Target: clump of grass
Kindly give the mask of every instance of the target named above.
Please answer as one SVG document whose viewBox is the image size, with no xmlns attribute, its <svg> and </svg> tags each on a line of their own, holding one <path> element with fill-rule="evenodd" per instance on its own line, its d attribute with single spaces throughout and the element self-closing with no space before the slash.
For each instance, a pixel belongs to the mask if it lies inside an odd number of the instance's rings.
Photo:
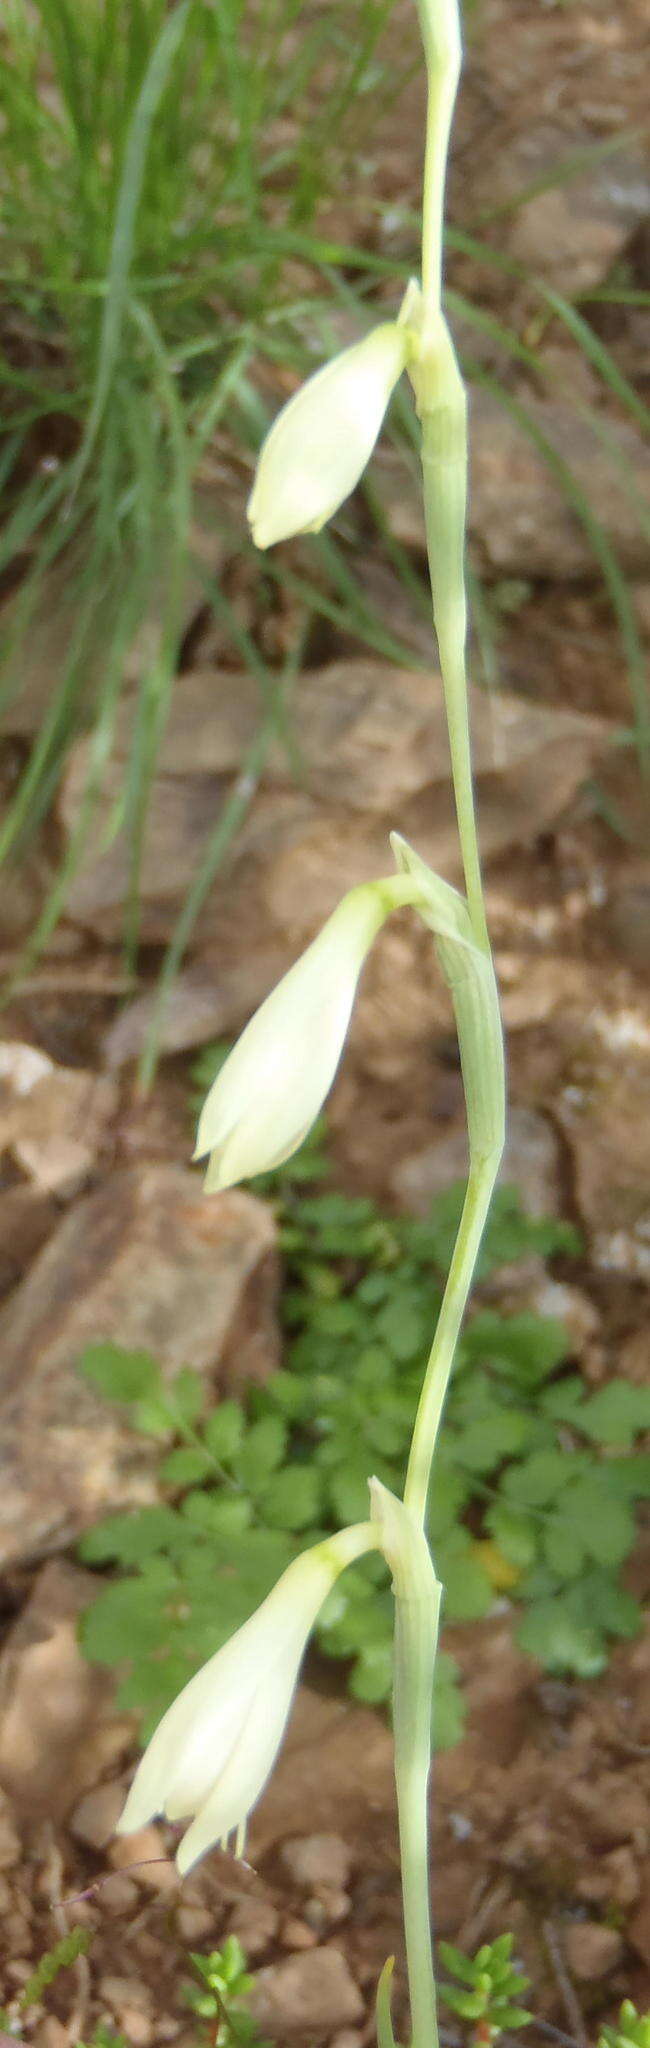
<svg viewBox="0 0 650 2048">
<path fill-rule="evenodd" d="M 412 65 L 415 41 L 381 43 L 393 0 L 333 0 L 312 12 L 293 0 L 220 1 L 112 0 L 8 0 L 0 33 L 0 85 L 4 129 L 0 184 L 0 386 L 5 427 L 0 437 L 0 581 L 15 587 L 0 657 L 0 714 L 19 693 L 24 650 L 38 612 L 56 603 L 64 616 L 64 653 L 26 768 L 0 825 L 0 862 L 17 849 L 49 807 L 71 737 L 85 724 L 91 731 L 86 793 L 76 829 L 30 945 L 37 952 L 56 921 L 82 851 L 113 736 L 128 655 L 144 620 L 154 621 L 139 672 L 127 777 L 110 829 L 124 832 L 131 864 L 124 937 L 132 963 L 138 950 L 139 878 L 149 792 L 182 646 L 190 571 L 221 622 L 235 667 L 243 661 L 260 683 L 260 729 L 241 784 L 216 827 L 169 947 L 164 986 L 168 986 L 277 732 L 290 749 L 284 704 L 314 620 L 385 657 L 411 664 L 418 658 L 378 616 L 355 573 L 348 527 L 312 538 L 307 569 L 286 553 L 265 563 L 270 604 L 281 594 L 297 621 L 289 664 L 280 672 L 193 548 L 195 491 L 208 455 L 225 488 L 211 493 L 216 546 L 235 556 L 250 548 L 240 513 L 250 467 L 268 422 L 264 385 L 311 368 L 342 310 L 362 332 L 383 279 L 406 279 L 416 260 L 417 222 L 412 216 L 413 254 L 400 265 L 323 233 L 323 206 L 340 188 L 357 190 L 366 105 L 399 90 Z M 634 704 L 628 740 L 646 763 L 650 754 L 650 715 L 632 596 L 599 514 L 528 414 L 525 395 L 493 379 L 492 387 L 547 458 L 587 534 L 620 628 Z M 642 402 L 583 313 L 489 244 L 478 222 L 476 233 L 449 231 L 450 247 L 532 295 L 541 329 L 551 320 L 587 355 L 603 393 L 640 425 Z M 535 377 L 539 355 L 527 332 L 450 291 L 449 311 L 490 334 L 518 371 Z M 371 496 L 378 545 L 423 615 L 428 597 L 419 571 L 389 533 Z M 489 601 L 474 606 L 486 674 L 496 680 Z M 417 433 L 410 401 L 399 399 L 392 429 L 406 450 Z M 480 365 L 466 360 L 464 369 L 486 381 Z"/>
<path fill-rule="evenodd" d="M 5 511 L 0 574 L 21 582 L 4 648 L 3 704 L 19 688 L 20 656 L 49 569 L 59 564 L 61 595 L 69 583 L 67 653 L 18 792 L 0 831 L 0 859 L 8 854 L 47 809 L 69 738 L 82 722 L 94 723 L 87 802 L 67 866 L 74 865 L 111 740 L 127 652 L 143 619 L 155 607 L 155 651 L 142 670 L 127 784 L 119 818 L 131 846 L 130 938 L 137 938 L 137 881 L 147 797 L 179 653 L 189 560 L 193 486 L 208 447 L 214 448 L 225 415 L 244 452 L 261 438 L 265 411 L 249 373 L 253 358 L 277 353 L 280 330 L 291 329 L 294 353 L 305 361 L 294 284 L 282 268 L 335 184 L 353 144 L 348 115 L 353 104 L 358 141 L 359 107 L 391 0 L 360 0 L 352 22 L 343 0 L 309 15 L 295 0 L 260 0 L 252 12 L 239 0 L 183 0 L 170 11 L 165 0 L 12 1 L 5 13 L 0 49 L 4 126 L 0 191 L 1 383 L 5 428 L 0 451 L 0 485 Z M 252 652 L 225 606 L 235 659 Z M 68 876 L 63 875 L 38 936 L 55 920 Z M 273 674 L 258 657 L 261 683 L 273 697 Z"/>
</svg>

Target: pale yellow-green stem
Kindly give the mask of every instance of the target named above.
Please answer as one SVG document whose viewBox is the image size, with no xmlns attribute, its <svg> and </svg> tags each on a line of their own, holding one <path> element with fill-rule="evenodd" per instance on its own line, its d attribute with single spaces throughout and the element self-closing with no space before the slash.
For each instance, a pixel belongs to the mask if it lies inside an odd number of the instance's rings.
<svg viewBox="0 0 650 2048">
<path fill-rule="evenodd" d="M 424 1531 L 431 1468 L 451 1370 L 502 1151 L 504 1131 L 504 1067 L 499 1008 L 486 921 L 473 792 L 466 666 L 467 622 L 465 568 L 467 469 L 467 399 L 442 307 L 442 249 L 447 151 L 461 59 L 458 0 L 418 0 L 428 76 L 428 103 L 423 203 L 422 297 L 418 338 L 410 368 L 422 430 L 423 492 L 434 619 L 447 716 L 454 791 L 472 943 L 437 937 L 437 952 L 454 1001 L 468 1120 L 469 1174 L 464 1207 L 416 1418 L 403 1505 L 415 1528 Z M 411 2048 L 437 2048 L 438 2035 L 429 1896 L 428 1784 L 431 1754 L 431 1719 L 440 1596 L 438 1588 L 435 1607 L 409 1599 L 407 1590 L 396 1584 L 394 1727 L 404 1915 L 411 2016 Z M 379 2048 L 392 2048 L 387 1982 L 378 2008 Z"/>
<path fill-rule="evenodd" d="M 447 717 L 454 789 L 468 907 L 476 941 L 489 951 L 476 825 L 472 776 L 465 652 L 467 625 L 464 566 L 466 510 L 467 427 L 466 398 L 451 341 L 445 329 L 445 347 L 435 353 L 442 372 L 436 407 L 427 409 L 426 376 L 422 381 L 422 454 L 425 520 L 434 616 Z"/>
<path fill-rule="evenodd" d="M 445 188 L 450 133 L 462 58 L 459 13 L 454 0 L 418 0 L 418 4 L 428 77 L 427 112 L 423 185 L 422 232 L 422 285 L 424 300 L 434 307 L 440 307 L 442 286 L 442 264 Z"/>
<path fill-rule="evenodd" d="M 437 2048 L 438 2033 L 430 1906 L 428 1798 L 431 1751 L 431 1711 L 442 1587 L 434 1580 L 434 1590 L 428 1601 L 395 1591 L 395 1613 L 393 1711 L 404 1922 L 411 2021 L 411 2048 Z"/>
<path fill-rule="evenodd" d="M 456 1347 L 494 1186 L 499 1156 L 489 1158 L 470 1169 L 462 1215 L 421 1397 L 411 1445 L 404 1497 L 405 1503 L 419 1523 L 425 1520 L 431 1467 Z"/>
</svg>

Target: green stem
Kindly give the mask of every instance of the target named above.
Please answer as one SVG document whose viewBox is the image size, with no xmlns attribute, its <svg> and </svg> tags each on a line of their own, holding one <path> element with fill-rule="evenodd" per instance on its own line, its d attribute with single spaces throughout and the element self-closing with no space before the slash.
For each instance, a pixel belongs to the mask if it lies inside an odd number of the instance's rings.
<svg viewBox="0 0 650 2048">
<path fill-rule="evenodd" d="M 422 239 L 422 286 L 424 299 L 432 308 L 439 309 L 441 301 L 445 185 L 450 133 L 462 56 L 459 16 L 456 0 L 418 0 L 418 4 L 428 75 L 428 95 L 423 186 Z"/>
<path fill-rule="evenodd" d="M 435 1335 L 427 1367 L 412 1440 L 404 1496 L 405 1505 L 419 1525 L 424 1526 L 431 1467 L 456 1347 L 498 1169 L 500 1152 L 496 1151 L 470 1168 L 464 1205 Z"/>
<path fill-rule="evenodd" d="M 453 782 L 468 907 L 476 941 L 489 952 L 473 792 L 465 651 L 467 624 L 464 565 L 465 545 L 467 448 L 466 398 L 450 339 L 445 330 L 431 366 L 431 381 L 437 384 L 436 400 L 431 411 L 428 404 L 428 375 L 422 379 L 422 452 L 424 505 L 433 607 L 448 725 Z"/>
<path fill-rule="evenodd" d="M 411 2019 L 411 2048 L 439 2048 L 430 1908 L 428 1794 L 431 1754 L 431 1710 L 441 1593 L 439 1583 L 432 1577 L 430 1593 L 424 1598 L 396 1593 L 394 1703 L 395 1772 L 398 1806 L 403 1906 Z"/>
<path fill-rule="evenodd" d="M 416 1419 L 405 1486 L 404 1509 L 426 1548 L 425 1525 L 431 1466 L 458 1339 L 502 1151 L 504 1120 L 503 1045 L 485 910 L 473 791 L 466 665 L 467 616 L 465 574 L 467 471 L 467 401 L 451 338 L 442 310 L 442 260 L 445 182 L 450 130 L 461 63 L 461 43 L 458 0 L 418 0 L 428 74 L 428 103 L 424 176 L 421 328 L 411 370 L 422 427 L 423 490 L 433 610 L 447 715 L 454 793 L 470 923 L 477 951 L 473 958 L 445 937 L 437 951 L 454 999 L 467 1108 L 470 1163 L 465 1202 Z M 431 1718 L 441 1592 L 434 1575 L 427 1594 L 396 1585 L 394 1728 L 404 1913 L 413 2048 L 437 2048 L 438 2036 L 429 1896 L 428 1793 L 431 1752 Z"/>
</svg>

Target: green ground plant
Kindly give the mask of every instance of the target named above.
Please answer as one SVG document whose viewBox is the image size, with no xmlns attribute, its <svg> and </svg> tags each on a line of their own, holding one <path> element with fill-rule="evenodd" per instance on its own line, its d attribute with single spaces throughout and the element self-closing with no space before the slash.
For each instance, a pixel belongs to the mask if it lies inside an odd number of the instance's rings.
<svg viewBox="0 0 650 2048">
<path fill-rule="evenodd" d="M 81 1547 L 85 1562 L 118 1572 L 87 1613 L 82 1632 L 86 1653 L 101 1663 L 129 1662 L 120 1697 L 143 1711 L 149 1729 L 184 1682 L 262 1599 L 297 1548 L 363 1513 L 369 1469 L 395 1492 L 401 1488 L 421 1383 L 425 1332 L 437 1316 L 462 1202 L 461 1188 L 437 1199 L 426 1219 L 382 1215 L 373 1202 L 334 1191 L 320 1127 L 291 1162 L 254 1184 L 276 1207 L 285 1276 L 282 1304 L 286 1362 L 265 1387 L 206 1410 L 204 1386 L 190 1369 L 166 1385 L 155 1358 L 101 1343 L 86 1349 L 80 1367 L 106 1398 L 123 1403 L 135 1428 L 160 1440 L 163 1505 L 108 1517 L 89 1532 Z M 593 1392 L 570 1364 L 568 1335 L 559 1321 L 532 1313 L 503 1315 L 478 1304 L 461 1341 L 436 1462 L 427 1530 L 445 1583 L 445 1620 L 477 1620 L 502 1596 L 516 1602 L 518 1641 L 549 1670 L 590 1678 L 603 1668 L 611 1640 L 637 1631 L 639 1605 L 620 1583 L 620 1570 L 635 1540 L 635 1502 L 650 1498 L 650 1458 L 635 1441 L 650 1424 L 650 1392 L 618 1378 Z M 370 1556 L 346 1571 L 321 1615 L 317 1639 L 325 1654 L 345 1661 L 352 1696 L 377 1704 L 389 1700 L 391 1682 L 391 1599 L 384 1562 Z M 526 1217 L 513 1190 L 497 1191 L 479 1263 L 479 1280 L 530 1255 L 575 1254 L 579 1244 L 570 1225 Z M 435 1732 L 439 1746 L 455 1740 L 464 1718 L 454 1659 L 439 1660 Z M 193 1070 L 201 1090 L 223 1056 L 221 1049 L 203 1052 Z"/>
<path fill-rule="evenodd" d="M 472 1959 L 448 1942 L 438 1942 L 438 1961 L 449 1974 L 452 1981 L 440 1982 L 440 2001 L 470 2026 L 469 2038 L 473 2048 L 488 2048 L 506 2031 L 510 2033 L 530 2024 L 533 2016 L 522 2003 L 522 1997 L 531 1984 L 513 1956 L 513 1935 L 506 1933 L 489 1943 L 483 1944 Z"/>
<path fill-rule="evenodd" d="M 221 1947 L 205 1956 L 195 1952 L 191 1952 L 191 1961 L 197 1982 L 186 1985 L 185 2001 L 199 2023 L 197 2031 L 197 2048 L 270 2048 L 270 2043 L 263 2040 L 246 2003 L 254 1981 L 248 1972 L 245 1955 L 236 1936 L 231 1935 L 226 1938 Z"/>
<path fill-rule="evenodd" d="M 473 1957 L 442 1939 L 437 1945 L 437 1958 L 440 1971 L 439 1994 L 441 2002 L 461 2022 L 468 2048 L 491 2048 L 504 2033 L 517 2034 L 534 2020 L 532 2012 L 521 2001 L 531 1985 L 513 1952 L 514 1935 L 508 1932 L 483 1945 Z M 219 1947 L 205 1955 L 191 1950 L 189 1957 L 194 1977 L 184 1985 L 184 2002 L 196 2021 L 196 2048 L 271 2048 L 261 2035 L 247 2004 L 254 1981 L 248 1970 L 246 1957 L 237 1936 L 229 1935 Z M 0 2009 L 0 2027 L 7 2030 L 6 2039 L 23 2040 L 23 2020 L 28 2022 L 52 1984 L 91 1945 L 88 1931 L 77 1928 L 46 1952 L 12 2008 Z M 640 2014 L 630 2000 L 623 2001 L 617 2022 L 601 2027 L 596 2048 L 650 2048 L 650 2014 Z M 88 2042 L 77 2042 L 77 2048 L 130 2048 L 125 2036 L 104 2022 L 97 2023 Z"/>
</svg>

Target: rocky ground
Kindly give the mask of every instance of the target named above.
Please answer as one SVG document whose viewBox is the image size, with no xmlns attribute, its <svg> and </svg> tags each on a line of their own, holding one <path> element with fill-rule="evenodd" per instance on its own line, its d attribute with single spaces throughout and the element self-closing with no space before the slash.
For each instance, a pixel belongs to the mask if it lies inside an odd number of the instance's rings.
<svg viewBox="0 0 650 2048">
<path fill-rule="evenodd" d="M 43 2048 L 74 2048 L 103 2017 L 135 2047 L 194 2040 L 181 1994 L 189 1948 L 207 1950 L 236 1930 L 255 1970 L 254 2008 L 264 2033 L 280 2040 L 358 2048 L 372 2038 L 374 1986 L 386 1955 L 401 1948 L 391 1741 L 381 1717 L 342 1698 L 327 1667 L 311 1663 L 282 1759 L 251 1830 L 249 1871 L 216 1853 L 181 1888 L 169 1858 L 170 1830 L 116 1843 L 111 1836 L 135 1753 L 134 1721 L 116 1708 L 114 1683 L 82 1660 L 75 1625 L 97 1582 L 75 1560 L 77 1536 L 106 1508 L 156 1497 L 152 1456 L 75 1376 L 81 1346 L 99 1334 L 154 1351 L 170 1373 L 189 1359 L 217 1392 L 266 1373 L 279 1357 L 277 1246 L 269 1211 L 244 1193 L 206 1203 L 189 1164 L 188 1057 L 204 1041 L 233 1034 L 348 885 L 387 866 L 387 830 L 396 825 L 452 880 L 457 857 L 441 694 L 427 626 L 412 613 L 392 564 L 369 540 L 359 513 L 360 571 L 376 613 L 425 666 L 397 667 L 329 632 L 311 641 L 291 715 L 300 776 L 274 741 L 219 882 L 205 905 L 162 1022 L 163 1062 L 152 1094 L 138 1095 L 133 1071 L 153 1020 L 155 972 L 216 815 L 243 780 L 260 710 L 254 683 L 227 665 L 221 634 L 189 590 L 187 648 L 154 785 L 142 876 L 144 966 L 136 994 L 127 987 L 119 947 L 127 877 L 125 850 L 102 829 L 122 780 L 132 717 L 128 697 L 88 856 L 74 880 L 65 921 L 5 1007 L 0 1062 L 0 1309 L 2 1646 L 0 1650 L 0 1886 L 5 2004 L 64 1930 L 83 1924 L 93 1940 L 25 2021 L 23 2037 Z M 642 636 L 650 639 L 650 585 L 637 510 L 606 450 L 612 428 L 636 493 L 644 488 L 641 439 L 597 390 L 593 368 L 549 314 L 541 326 L 526 283 L 485 269 L 467 252 L 452 257 L 453 284 L 536 344 L 538 373 L 505 362 L 496 329 L 471 336 L 475 359 L 471 557 L 491 596 L 499 686 L 473 690 L 474 760 L 489 909 L 509 1044 L 511 1115 L 506 1172 L 531 1208 L 577 1221 L 586 1253 L 569 1278 L 531 1267 L 519 1280 L 519 1298 L 565 1314 L 585 1376 L 648 1379 L 650 966 L 647 796 L 636 747 L 616 743 L 631 717 L 625 664 L 591 548 L 552 471 L 481 380 L 496 370 L 527 401 L 539 432 L 572 467 L 629 581 Z M 588 1686 L 550 1681 L 514 1647 L 507 1612 L 451 1634 L 469 1691 L 469 1734 L 437 1763 L 433 1816 L 434 1908 L 438 1930 L 467 1948 L 509 1926 L 533 1980 L 536 2012 L 581 2044 L 625 1994 L 650 2005 L 650 1633 L 616 1651 L 606 1677 Z M 638 5 L 534 8 L 528 0 L 486 0 L 476 14 L 451 182 L 453 216 L 561 291 L 597 292 L 613 273 L 642 284 L 648 183 L 640 139 L 642 11 Z M 447 1005 L 426 940 L 406 914 L 390 922 L 369 963 L 330 1116 L 340 1184 L 416 1210 L 465 1169 L 462 1093 Z M 88 743 L 74 749 L 57 812 L 7 883 L 0 908 L 2 967 L 11 972 L 82 802 Z M 405 248 L 404 184 L 422 93 L 414 80 L 401 114 L 391 111 L 366 174 L 383 201 L 375 233 L 384 251 Z M 49 617 L 35 633 L 20 725 L 5 726 L 0 767 L 7 795 L 50 683 L 57 638 Z M 372 473 L 390 531 L 421 571 L 422 521 L 410 468 L 387 449 Z M 241 614 L 280 655 L 297 623 L 286 595 L 263 613 L 246 564 L 231 556 L 216 566 Z M 647 312 L 593 304 L 592 326 L 639 389 L 647 372 Z M 544 182 L 552 166 L 627 127 L 633 140 L 592 160 L 568 185 Z M 637 1596 L 650 1587 L 650 1550 L 643 1530 L 628 1575 Z M 208 555 L 213 547 L 210 477 L 197 516 Z M 585 426 L 584 406 L 596 406 L 603 436 Z M 532 195 L 513 215 L 507 201 L 526 184 Z"/>
</svg>

